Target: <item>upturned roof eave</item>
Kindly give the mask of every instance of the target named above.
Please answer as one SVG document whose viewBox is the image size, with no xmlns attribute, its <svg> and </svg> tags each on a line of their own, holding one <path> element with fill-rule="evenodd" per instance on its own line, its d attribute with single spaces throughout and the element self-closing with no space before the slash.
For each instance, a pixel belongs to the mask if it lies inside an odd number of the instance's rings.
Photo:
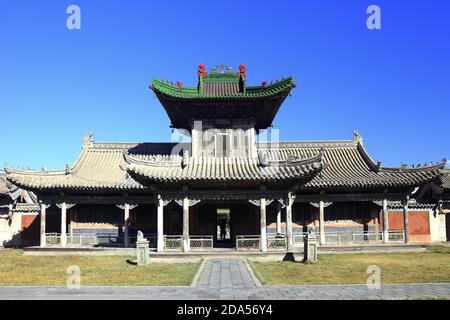
<svg viewBox="0 0 450 320">
<path fill-rule="evenodd" d="M 265 87 L 259 86 L 248 86 L 245 93 L 227 94 L 220 95 L 208 94 L 199 94 L 197 87 L 184 87 L 180 89 L 176 86 L 166 82 L 153 78 L 151 88 L 158 96 L 158 94 L 177 99 L 201 100 L 222 99 L 263 99 L 275 96 L 284 91 L 290 90 L 295 86 L 293 78 L 292 76 Z"/>
</svg>

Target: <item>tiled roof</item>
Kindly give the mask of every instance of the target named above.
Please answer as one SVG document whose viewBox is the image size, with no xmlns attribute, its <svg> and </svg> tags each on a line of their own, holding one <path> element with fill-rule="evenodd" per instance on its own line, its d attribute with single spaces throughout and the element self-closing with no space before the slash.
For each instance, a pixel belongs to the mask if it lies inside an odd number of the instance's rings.
<svg viewBox="0 0 450 320">
<path fill-rule="evenodd" d="M 40 212 L 40 207 L 39 203 L 34 203 L 30 204 L 26 203 L 17 203 L 14 207 L 14 209 L 12 209 L 16 212 L 25 212 L 29 213 L 32 212 L 36 213 Z"/>
<path fill-rule="evenodd" d="M 409 168 L 401 167 L 393 168 L 379 167 L 369 156 L 360 141 L 355 139 L 346 141 L 298 142 L 290 142 L 280 143 L 278 147 L 273 149 L 267 144 L 259 144 L 259 150 L 265 150 L 271 157 L 278 158 L 285 158 L 291 156 L 302 157 L 306 158 L 315 154 L 322 148 L 324 151 L 324 169 L 311 180 L 301 187 L 303 190 L 332 189 L 346 189 L 392 187 L 402 187 L 419 185 L 438 178 L 444 163 L 440 163 L 431 166 L 418 168 Z"/>
<path fill-rule="evenodd" d="M 145 189 L 142 185 L 132 178 L 136 174 L 147 179 L 160 182 L 195 181 L 281 181 L 291 179 L 307 178 L 301 188 L 305 190 L 336 189 L 380 188 L 416 186 L 436 179 L 441 176 L 443 163 L 425 167 L 415 168 L 400 167 L 396 168 L 388 168 L 380 166 L 371 160 L 360 141 L 354 139 L 341 141 L 281 142 L 276 146 L 262 143 L 258 143 L 258 153 L 265 156 L 265 164 L 258 158 L 204 158 L 198 159 L 191 157 L 186 158 L 176 155 L 170 155 L 174 143 L 100 143 L 87 141 L 76 164 L 67 170 L 51 171 L 27 171 L 5 168 L 9 179 L 13 184 L 25 189 L 52 190 L 105 190 L 116 191 Z M 278 161 L 280 165 L 273 165 Z"/>
<path fill-rule="evenodd" d="M 127 168 L 130 172 L 143 176 L 153 181 L 164 182 L 226 181 L 282 181 L 309 177 L 319 172 L 322 168 L 321 154 L 318 152 L 307 159 L 299 159 L 298 161 L 274 165 L 270 164 L 262 166 L 258 158 L 218 157 L 192 158 L 183 166 L 183 157 L 179 156 L 157 157 L 153 156 L 143 157 L 128 155 L 126 157 L 128 163 Z"/>
<path fill-rule="evenodd" d="M 84 147 L 75 165 L 67 170 L 49 171 L 27 171 L 5 168 L 8 175 L 8 179 L 15 184 L 26 189 L 44 189 L 48 190 L 63 189 L 88 190 L 118 190 L 141 189 L 141 185 L 128 176 L 127 172 L 121 168 L 125 164 L 123 156 L 123 149 L 134 148 L 137 144 L 103 144 L 99 147 L 92 143 L 92 145 Z"/>
<path fill-rule="evenodd" d="M 2 173 L 0 173 L 0 196 L 8 194 L 10 190 L 9 190 L 6 177 L 6 174 Z"/>
<path fill-rule="evenodd" d="M 215 85 L 214 82 L 206 84 L 202 93 L 199 93 L 197 87 L 184 87 L 180 90 L 177 85 L 164 81 L 153 79 L 152 84 L 152 88 L 156 93 L 160 93 L 167 96 L 185 99 L 214 99 L 218 98 L 247 99 L 262 98 L 276 95 L 286 90 L 290 90 L 294 85 L 293 77 L 289 77 L 263 87 L 261 86 L 247 86 L 245 92 L 239 92 L 237 82 L 217 82 Z"/>
<path fill-rule="evenodd" d="M 237 82 L 233 82 L 230 81 L 226 82 L 218 82 L 204 83 L 203 86 L 202 93 L 206 95 L 213 95 L 217 96 L 230 95 L 234 95 L 239 94 L 239 83 Z"/>
<path fill-rule="evenodd" d="M 415 199 L 411 199 L 408 204 L 408 208 L 411 210 L 418 209 L 432 209 L 436 206 L 436 202 L 421 202 L 411 201 Z M 388 208 L 393 209 L 403 209 L 404 205 L 402 201 L 389 201 Z"/>
<path fill-rule="evenodd" d="M 442 186 L 446 189 L 450 189 L 450 169 L 444 169 L 443 172 L 442 182 Z"/>
</svg>

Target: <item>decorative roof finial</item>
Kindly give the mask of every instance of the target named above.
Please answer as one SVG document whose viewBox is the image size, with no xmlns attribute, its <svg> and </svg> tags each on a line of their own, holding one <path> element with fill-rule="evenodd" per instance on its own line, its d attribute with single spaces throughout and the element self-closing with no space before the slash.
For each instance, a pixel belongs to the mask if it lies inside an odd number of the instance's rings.
<svg viewBox="0 0 450 320">
<path fill-rule="evenodd" d="M 353 140 L 357 141 L 359 144 L 363 145 L 363 139 L 358 130 L 356 128 L 353 132 L 354 136 Z"/>
<path fill-rule="evenodd" d="M 380 170 L 382 166 L 382 162 L 381 161 L 377 161 L 376 167 L 378 172 Z"/>
<path fill-rule="evenodd" d="M 237 76 L 240 77 L 242 76 L 244 81 L 246 80 L 246 68 L 245 64 L 240 64 L 239 67 L 239 71 L 237 72 Z"/>
<path fill-rule="evenodd" d="M 202 77 L 205 78 L 207 74 L 207 72 L 205 70 L 205 66 L 204 64 L 200 64 L 198 68 L 198 77 Z"/>
<path fill-rule="evenodd" d="M 93 140 L 92 139 L 93 133 L 94 132 L 90 131 L 83 137 L 83 147 L 89 147 Z"/>
</svg>

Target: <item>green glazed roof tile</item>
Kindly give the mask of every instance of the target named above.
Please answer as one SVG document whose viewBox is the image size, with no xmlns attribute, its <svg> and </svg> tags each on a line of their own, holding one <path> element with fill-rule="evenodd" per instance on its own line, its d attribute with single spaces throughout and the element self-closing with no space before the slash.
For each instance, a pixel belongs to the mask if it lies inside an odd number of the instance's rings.
<svg viewBox="0 0 450 320">
<path fill-rule="evenodd" d="M 245 93 L 225 94 L 199 94 L 197 87 L 183 87 L 179 90 L 178 86 L 167 82 L 156 79 L 153 79 L 152 84 L 153 90 L 169 96 L 186 99 L 201 99 L 224 98 L 261 98 L 271 96 L 291 88 L 294 86 L 294 82 L 293 77 L 289 77 L 268 85 L 264 87 L 260 86 L 246 86 Z M 220 74 L 212 76 L 225 76 L 212 81 L 223 82 L 228 82 L 229 79 L 236 79 L 235 81 L 239 80 L 238 76 L 227 74 Z M 202 80 L 207 82 L 215 77 L 207 77 Z"/>
</svg>

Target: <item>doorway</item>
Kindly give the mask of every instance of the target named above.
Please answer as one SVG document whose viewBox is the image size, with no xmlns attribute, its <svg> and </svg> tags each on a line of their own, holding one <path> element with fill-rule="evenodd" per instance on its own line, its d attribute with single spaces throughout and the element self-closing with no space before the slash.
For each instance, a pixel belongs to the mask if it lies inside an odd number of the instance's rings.
<svg viewBox="0 0 450 320">
<path fill-rule="evenodd" d="M 216 237 L 216 247 L 229 247 L 233 246 L 231 235 L 231 210 L 228 208 L 216 208 L 216 230 L 217 228 Z"/>
</svg>

